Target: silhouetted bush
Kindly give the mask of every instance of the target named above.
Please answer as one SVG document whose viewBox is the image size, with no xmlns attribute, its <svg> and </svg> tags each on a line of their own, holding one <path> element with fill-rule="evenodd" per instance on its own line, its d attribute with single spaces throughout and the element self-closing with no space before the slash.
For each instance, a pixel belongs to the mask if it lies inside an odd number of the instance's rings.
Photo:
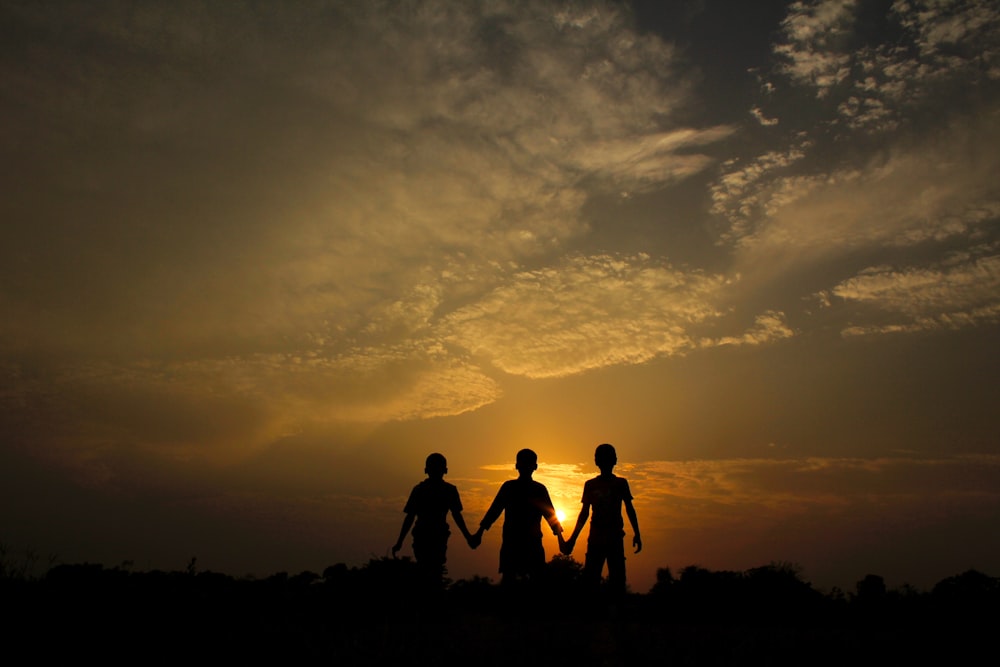
<svg viewBox="0 0 1000 667">
<path fill-rule="evenodd" d="M 933 607 L 940 615 L 941 621 L 970 628 L 995 628 L 1000 620 L 1000 579 L 988 576 L 975 570 L 969 570 L 961 574 L 946 578 L 935 585 L 930 594 Z"/>
<path fill-rule="evenodd" d="M 430 576 L 409 559 L 374 559 L 359 568 L 338 564 L 325 568 L 321 576 L 311 571 L 252 579 L 196 570 L 139 572 L 87 563 L 52 567 L 45 576 L 5 589 L 3 622 L 10 649 L 30 647 L 36 660 L 49 661 L 99 655 L 104 660 L 138 660 L 144 663 L 172 663 L 194 659 L 302 661 L 336 660 L 338 664 L 385 664 L 389 662 L 468 661 L 471 655 L 481 665 L 556 663 L 611 664 L 654 660 L 674 664 L 840 664 L 862 660 L 893 663 L 931 659 L 955 664 L 955 656 L 968 657 L 990 641 L 1000 605 L 1000 581 L 973 570 L 940 581 L 929 594 L 907 586 L 890 591 L 878 574 L 862 578 L 851 596 L 837 590 L 825 595 L 812 588 L 794 565 L 775 563 L 739 572 L 688 566 L 677 574 L 664 567 L 649 594 L 614 595 L 608 590 L 587 591 L 579 586 L 580 564 L 567 556 L 550 561 L 543 578 L 504 586 L 482 577 L 451 582 Z"/>
</svg>

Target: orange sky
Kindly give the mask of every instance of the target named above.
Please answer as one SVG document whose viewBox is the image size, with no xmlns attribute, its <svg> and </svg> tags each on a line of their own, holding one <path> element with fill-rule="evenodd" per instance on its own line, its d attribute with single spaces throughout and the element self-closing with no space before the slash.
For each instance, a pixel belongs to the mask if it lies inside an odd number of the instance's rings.
<svg viewBox="0 0 1000 667">
<path fill-rule="evenodd" d="M 924 586 L 968 568 L 1000 571 L 997 347 L 1000 315 L 1000 85 L 1000 12 L 986 3 L 759 2 L 513 3 L 311 1 L 262 9 L 194 0 L 156 6 L 121 0 L 94 6 L 0 2 L 0 144 L 5 160 L 0 205 L 0 543 L 61 560 L 180 569 L 195 555 L 202 567 L 238 574 L 314 569 L 387 555 L 427 453 L 442 451 L 475 526 L 523 446 L 539 452 L 538 474 L 573 520 L 597 443 L 612 442 L 633 488 L 646 547 L 627 565 L 634 590 L 647 591 L 659 567 L 751 568 L 772 561 L 796 562 L 817 585 L 848 587 L 869 572 Z M 475 553 L 452 541 L 452 576 L 496 575 L 499 529 Z"/>
</svg>

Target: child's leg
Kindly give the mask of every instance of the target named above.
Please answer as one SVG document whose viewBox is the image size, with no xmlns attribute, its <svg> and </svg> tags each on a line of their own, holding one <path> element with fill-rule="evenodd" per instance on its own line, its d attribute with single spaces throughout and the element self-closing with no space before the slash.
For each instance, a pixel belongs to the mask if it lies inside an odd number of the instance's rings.
<svg viewBox="0 0 1000 667">
<path fill-rule="evenodd" d="M 595 540 L 589 540 L 582 575 L 582 580 L 585 585 L 592 587 L 596 587 L 600 583 L 601 575 L 606 557 L 605 550 L 602 544 Z"/>
<path fill-rule="evenodd" d="M 609 579 L 609 583 L 613 590 L 624 592 L 626 584 L 624 543 L 622 540 L 617 540 L 614 545 L 609 545 L 607 556 Z"/>
<path fill-rule="evenodd" d="M 415 536 L 413 543 L 413 552 L 417 563 L 424 572 L 432 578 L 439 579 L 444 576 L 447 550 L 448 534 L 431 536 L 423 536 L 419 538 Z"/>
</svg>

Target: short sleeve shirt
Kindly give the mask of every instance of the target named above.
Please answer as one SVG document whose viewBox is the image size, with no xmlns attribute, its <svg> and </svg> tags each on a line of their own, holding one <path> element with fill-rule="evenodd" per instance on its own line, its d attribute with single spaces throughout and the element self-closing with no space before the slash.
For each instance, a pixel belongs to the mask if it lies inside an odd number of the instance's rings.
<svg viewBox="0 0 1000 667">
<path fill-rule="evenodd" d="M 505 540 L 509 538 L 542 538 L 541 520 L 554 521 L 555 511 L 546 487 L 535 480 L 516 479 L 509 480 L 502 485 L 493 503 L 485 515 L 482 523 L 487 529 L 499 517 L 500 513 L 504 513 L 503 535 Z"/>
<path fill-rule="evenodd" d="M 605 537 L 616 537 L 621 535 L 624 527 L 622 515 L 622 502 L 633 499 L 626 479 L 612 475 L 608 476 L 602 475 L 585 482 L 582 502 L 591 506 L 593 513 L 591 521 L 591 535 Z"/>
<path fill-rule="evenodd" d="M 414 487 L 404 508 L 404 513 L 416 515 L 417 519 L 414 528 L 414 534 L 445 533 L 449 532 L 447 521 L 447 512 L 459 513 L 463 510 L 457 487 L 442 480 L 429 478 L 421 482 Z"/>
</svg>

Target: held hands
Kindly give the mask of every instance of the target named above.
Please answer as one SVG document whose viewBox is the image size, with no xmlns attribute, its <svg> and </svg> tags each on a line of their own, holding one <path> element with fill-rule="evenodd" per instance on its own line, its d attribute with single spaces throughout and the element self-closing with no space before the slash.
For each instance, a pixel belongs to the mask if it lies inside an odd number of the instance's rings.
<svg viewBox="0 0 1000 667">
<path fill-rule="evenodd" d="M 481 545 L 483 532 L 482 527 L 474 534 L 470 534 L 467 539 L 467 541 L 471 549 L 475 549 Z"/>
<path fill-rule="evenodd" d="M 567 556 L 571 554 L 575 545 L 575 538 L 572 538 L 568 541 L 564 540 L 561 534 L 558 536 L 558 540 L 560 553 Z"/>
</svg>

